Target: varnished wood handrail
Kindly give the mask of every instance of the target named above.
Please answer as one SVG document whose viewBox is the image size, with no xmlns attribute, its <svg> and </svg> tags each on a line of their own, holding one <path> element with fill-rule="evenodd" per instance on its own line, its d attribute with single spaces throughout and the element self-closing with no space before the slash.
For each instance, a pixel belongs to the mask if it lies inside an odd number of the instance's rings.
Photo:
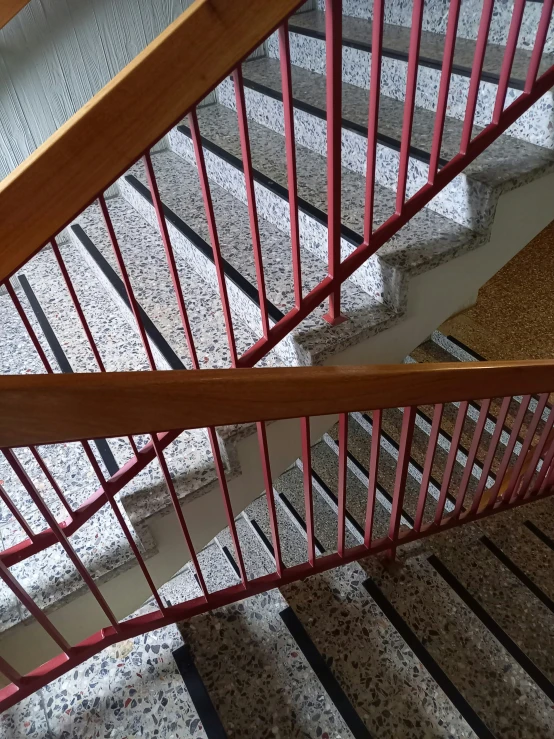
<svg viewBox="0 0 554 739">
<path fill-rule="evenodd" d="M 322 367 L 115 373 L 62 375 L 6 376 L 0 378 L 0 446 L 16 446 L 190 428 L 352 411 L 544 392 L 551 391 L 554 377 L 554 360 L 520 362 L 443 363 L 434 365 L 386 365 L 358 367 Z"/>
<path fill-rule="evenodd" d="M 20 10 L 28 4 L 31 0 L 1 0 L 0 5 L 0 30 L 14 17 L 20 12 Z"/>
<path fill-rule="evenodd" d="M 105 189 L 111 185 L 146 150 L 169 130 L 297 7 L 302 3 L 297 0 L 197 0 L 191 6 L 60 129 L 0 183 L 0 280 L 4 279 L 69 223 Z"/>
</svg>

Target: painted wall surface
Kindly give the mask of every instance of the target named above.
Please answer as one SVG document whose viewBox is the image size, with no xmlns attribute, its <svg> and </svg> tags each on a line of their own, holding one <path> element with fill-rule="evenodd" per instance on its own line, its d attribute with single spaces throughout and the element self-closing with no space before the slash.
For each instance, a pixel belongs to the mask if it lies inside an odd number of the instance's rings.
<svg viewBox="0 0 554 739">
<path fill-rule="evenodd" d="M 0 31 L 0 179 L 10 172 L 79 109 L 191 4 L 191 0 L 33 0 Z"/>
</svg>

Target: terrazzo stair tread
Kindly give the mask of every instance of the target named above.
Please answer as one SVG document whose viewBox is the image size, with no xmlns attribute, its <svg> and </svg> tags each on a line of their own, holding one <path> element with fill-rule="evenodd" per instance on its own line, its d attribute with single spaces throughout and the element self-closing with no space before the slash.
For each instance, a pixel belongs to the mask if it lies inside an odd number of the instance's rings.
<svg viewBox="0 0 554 739">
<path fill-rule="evenodd" d="M 372 21 L 343 14 L 342 21 L 343 44 L 353 43 L 371 50 Z M 388 50 L 408 55 L 410 43 L 410 28 L 389 23 L 383 23 L 383 54 L 388 56 Z M 445 38 L 443 34 L 422 29 L 419 56 L 421 61 L 428 60 L 442 66 Z M 325 13 L 321 11 L 310 11 L 292 19 L 289 26 L 291 32 L 307 30 L 325 35 Z M 470 72 L 472 68 L 476 44 L 476 40 L 464 38 L 458 35 L 456 40 L 453 64 Z M 510 85 L 520 87 L 524 84 L 532 52 L 526 49 L 516 48 L 511 73 Z M 487 47 L 483 67 L 484 76 L 489 75 L 498 79 L 504 58 L 505 46 L 489 43 Z M 539 68 L 539 73 L 546 71 L 554 62 L 554 54 L 544 53 Z"/>
<path fill-rule="evenodd" d="M 554 153 L 544 147 L 503 134 L 478 157 L 464 168 L 464 176 L 490 188 L 508 188 L 542 175 L 554 168 Z M 315 107 L 325 115 L 326 107 L 326 78 L 323 73 L 317 73 L 296 65 L 292 65 L 293 100 Z M 342 109 L 343 127 L 348 122 L 367 137 L 368 95 L 367 89 L 345 82 L 342 86 Z M 390 137 L 397 142 L 401 141 L 404 104 L 400 101 L 380 93 L 379 134 Z M 264 58 L 249 62 L 244 65 L 244 79 L 265 86 L 277 92 L 281 91 L 280 65 L 278 59 Z M 415 107 L 411 139 L 411 146 L 421 151 L 427 163 L 431 149 L 435 117 L 434 111 Z M 448 116 L 445 121 L 441 152 L 443 158 L 449 160 L 458 154 L 463 124 L 462 120 Z M 473 126 L 473 137 L 481 131 L 483 127 Z"/>
<path fill-rule="evenodd" d="M 292 521 L 290 515 L 286 513 L 284 507 L 279 503 L 278 496 L 274 495 L 280 545 L 283 563 L 287 568 L 307 561 L 307 548 L 306 539 Z M 265 493 L 246 508 L 244 513 L 246 520 L 250 522 L 259 538 L 264 538 L 262 544 L 274 559 L 273 540 L 266 496 Z"/>
<path fill-rule="evenodd" d="M 481 541 L 469 542 L 464 530 L 457 530 L 448 543 L 438 539 L 430 539 L 427 543 L 432 550 L 465 587 L 551 682 L 554 677 L 554 665 L 552 658 L 554 643 L 554 613 L 529 590 L 522 581 L 506 568 Z M 539 632 L 541 637 L 537 639 Z"/>
<path fill-rule="evenodd" d="M 332 492 L 334 496 L 338 498 L 338 456 L 324 439 L 312 447 L 312 468 Z M 360 528 L 364 531 L 368 495 L 367 486 L 354 472 L 350 464 L 347 471 L 346 488 L 347 510 L 357 523 Z M 373 538 L 378 539 L 388 534 L 390 521 L 390 511 L 385 507 L 387 503 L 378 492 L 374 511 L 373 532 Z"/>
<path fill-rule="evenodd" d="M 281 590 L 331 669 L 373 737 L 394 737 L 398 739 L 418 739 L 422 737 L 476 737 L 474 733 L 376 604 L 362 586 L 367 573 L 355 563 L 285 586 Z"/>
<path fill-rule="evenodd" d="M 399 268 L 407 274 L 415 274 L 448 259 L 449 255 L 457 254 L 463 245 L 469 249 L 476 237 L 467 229 L 425 207 L 379 250 L 377 257 L 391 268 Z M 262 176 L 259 181 L 270 180 L 265 189 L 276 183 L 281 187 L 281 197 L 287 200 L 288 184 L 286 161 L 282 135 L 251 119 L 248 125 L 253 166 Z M 305 201 L 306 218 L 317 221 L 317 216 L 327 219 L 327 165 L 325 157 L 297 143 L 296 148 L 298 196 Z M 198 111 L 200 129 L 209 151 L 217 155 L 217 147 L 222 150 L 219 159 L 228 153 L 241 161 L 241 149 L 236 112 L 223 105 L 213 105 Z M 341 173 L 342 179 L 342 225 L 355 233 L 343 229 L 343 258 L 362 242 L 363 224 L 365 208 L 365 177 L 343 166 Z M 374 223 L 376 227 L 385 222 L 395 208 L 394 195 L 389 188 L 375 184 Z M 307 225 L 301 229 L 301 243 L 312 249 L 320 249 L 322 257 L 326 245 L 314 235 L 310 237 L 310 230 Z M 282 218 L 280 210 L 267 206 L 264 215 L 289 234 L 290 228 L 288 217 Z M 175 131 L 170 134 L 175 150 L 189 158 L 193 156 L 190 144 L 185 147 Z M 358 279 L 357 283 L 369 292 L 368 284 Z M 264 201 L 260 197 L 257 209 L 262 212 Z M 315 238 L 317 243 L 311 248 L 310 243 Z M 214 165 L 211 176 L 217 176 Z"/>
<path fill-rule="evenodd" d="M 554 733 L 551 718 L 551 702 L 469 608 L 465 604 L 425 558 L 420 556 L 407 561 L 397 575 L 389 574 L 373 557 L 360 563 L 373 581 L 392 604 L 467 701 L 493 734 L 504 739 L 520 739 L 525 736 L 553 737 Z"/>
<path fill-rule="evenodd" d="M 365 433 L 353 418 L 349 425 L 349 449 L 365 468 L 369 470 L 370 450 Z M 385 455 L 381 446 L 378 478 L 392 496 L 396 471 L 396 460 L 390 455 Z M 401 409 L 384 409 L 382 416 L 382 429 L 399 444 L 403 415 Z M 416 425 L 414 429 L 410 455 L 420 468 L 424 467 L 429 437 Z M 421 478 L 416 479 L 413 474 L 408 475 L 403 509 L 414 518 L 417 507 Z M 437 445 L 432 472 L 433 477 L 438 484 L 442 484 L 443 472 L 446 466 L 447 452 Z M 456 497 L 465 467 L 457 460 L 454 465 L 448 492 L 452 497 Z M 425 522 L 434 515 L 437 502 L 430 487 L 427 496 Z M 469 479 L 466 500 L 470 501 L 477 482 L 473 477 Z M 450 510 L 452 506 L 452 498 L 447 503 L 446 509 Z M 372 412 L 366 414 L 372 419 Z"/>
<path fill-rule="evenodd" d="M 498 342 L 494 333 L 489 331 L 462 313 L 452 317 L 445 322 L 439 327 L 439 331 L 447 336 L 451 335 L 460 340 L 472 348 L 489 361 L 497 361 L 505 359 L 506 355 L 506 348 L 502 342 Z"/>
<path fill-rule="evenodd" d="M 315 537 L 322 547 L 323 552 L 328 553 L 336 551 L 337 547 L 338 527 L 337 509 L 334 500 L 330 498 L 327 486 L 323 489 L 321 483 L 326 484 L 319 478 L 312 478 L 314 532 Z M 285 496 L 287 501 L 292 505 L 303 523 L 305 532 L 306 523 L 303 473 L 301 467 L 295 466 L 281 475 L 274 483 L 274 487 L 280 496 Z M 347 521 L 345 535 L 345 547 L 355 547 L 359 542 L 359 531 L 357 536 L 353 535 L 351 523 Z M 303 551 L 304 561 L 306 558 L 306 539 L 303 538 Z M 312 447 L 312 456 L 315 452 L 315 447 Z"/>
<path fill-rule="evenodd" d="M 350 319 L 334 328 L 322 319 L 326 311 L 326 304 L 322 303 L 276 348 L 282 360 L 289 364 L 322 362 L 326 357 L 387 328 L 398 320 L 396 313 L 375 298 L 361 291 L 350 280 L 342 284 L 342 313 Z M 152 157 L 163 202 L 199 236 L 209 244 L 209 237 L 196 167 L 188 163 L 172 152 L 162 152 Z M 257 285 L 247 206 L 220 187 L 212 183 L 211 190 L 223 257 L 253 286 Z M 294 307 L 293 279 L 289 237 L 283 239 L 283 233 L 269 221 L 258 218 L 265 273 L 267 298 L 279 311 L 286 312 Z M 302 276 L 304 295 L 327 276 L 326 264 L 307 250 L 302 251 Z M 234 308 L 254 331 L 259 330 L 259 308 L 242 294 Z M 196 268 L 215 281 L 215 268 L 196 252 Z M 133 205 L 144 209 L 144 199 L 131 193 L 126 186 L 126 197 L 133 197 Z M 129 171 L 144 183 L 144 171 L 139 167 Z M 148 204 L 142 213 L 153 220 L 154 211 Z M 239 346 L 239 354 L 253 343 L 253 338 L 245 347 Z"/>
<path fill-rule="evenodd" d="M 521 518 L 535 525 L 554 542 L 554 518 L 552 515 L 552 501 L 548 499 L 542 501 L 538 501 L 531 505 L 526 507 L 521 513 Z"/>
<path fill-rule="evenodd" d="M 278 590 L 273 590 L 184 622 L 180 626 L 185 641 L 190 647 L 204 683 L 229 739 L 253 737 L 257 739 L 320 737 L 332 739 L 354 739 L 352 734 L 309 665 L 280 615 L 288 605 Z"/>
<path fill-rule="evenodd" d="M 242 515 L 235 519 L 235 524 L 245 566 L 247 577 L 251 579 L 260 577 L 264 575 L 275 571 L 275 565 L 271 557 L 253 530 L 249 522 Z M 233 567 L 238 565 L 238 562 L 231 535 L 230 530 L 226 528 L 216 536 L 216 541 L 222 550 L 228 550 L 226 555 L 229 559 L 229 553 L 235 563 Z"/>
</svg>

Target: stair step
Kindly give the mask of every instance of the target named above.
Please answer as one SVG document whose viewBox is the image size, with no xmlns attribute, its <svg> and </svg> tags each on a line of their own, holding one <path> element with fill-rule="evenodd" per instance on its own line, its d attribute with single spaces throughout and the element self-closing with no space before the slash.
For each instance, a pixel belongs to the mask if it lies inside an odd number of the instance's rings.
<svg viewBox="0 0 554 739">
<path fill-rule="evenodd" d="M 431 139 L 434 121 L 425 133 L 416 117 L 426 111 L 428 116 L 435 110 L 441 74 L 445 36 L 438 33 L 422 32 L 419 58 L 416 115 L 412 140 L 419 135 Z M 476 43 L 471 40 L 457 38 L 450 84 L 448 116 L 443 143 L 443 152 L 459 146 L 460 137 L 456 135 L 461 129 Z M 385 23 L 384 30 L 381 81 L 381 103 L 386 98 L 404 102 L 408 58 L 410 29 Z M 343 20 L 343 82 L 368 89 L 371 54 L 372 23 L 364 19 L 345 16 Z M 325 74 L 325 14 L 315 11 L 294 19 L 290 27 L 291 59 L 293 64 L 306 67 L 320 74 Z M 491 120 L 505 47 L 489 43 L 481 79 L 479 98 L 475 119 L 477 126 L 486 126 Z M 547 129 L 550 100 L 538 103 L 510 128 L 509 138 L 517 137 L 524 142 L 552 148 L 554 140 Z M 507 96 L 508 103 L 517 98 L 523 89 L 531 52 L 520 48 L 515 55 Z M 279 53 L 276 34 L 268 40 L 268 56 L 277 58 Z M 548 69 L 553 64 L 554 54 L 543 54 L 540 71 Z M 498 149 L 500 168 L 509 175 L 508 158 Z M 444 153 L 447 158 L 453 153 Z M 529 128 L 531 120 L 535 124 Z"/>
<path fill-rule="evenodd" d="M 424 556 L 407 561 L 397 575 L 389 574 L 374 560 L 366 560 L 362 564 L 372 580 L 408 625 L 492 734 L 508 738 L 521 736 L 521 726 L 533 727 L 532 732 L 547 737 L 551 732 L 551 702 L 504 647 L 451 588 L 447 582 Z"/>
<path fill-rule="evenodd" d="M 477 240 L 475 234 L 426 208 L 419 213 L 352 276 L 352 280 L 361 288 L 397 310 L 404 306 L 407 299 L 407 276 L 419 273 L 474 247 Z M 255 180 L 258 213 L 283 231 L 288 239 L 290 234 L 287 169 L 282 131 L 276 132 L 252 119 L 249 123 L 249 137 Z M 241 148 L 236 111 L 222 105 L 214 104 L 197 111 L 209 177 L 244 203 L 246 198 L 242 169 Z M 301 245 L 326 263 L 327 257 L 327 170 L 325 157 L 298 143 L 296 147 Z M 365 180 L 363 176 L 343 167 L 342 172 L 342 258 L 348 256 L 362 241 L 365 206 Z M 395 209 L 394 192 L 376 184 L 374 215 L 375 226 L 381 225 Z M 170 132 L 169 139 L 172 149 L 190 162 L 195 162 L 189 127 L 182 125 Z"/>
<path fill-rule="evenodd" d="M 396 315 L 379 301 L 363 293 L 348 280 L 343 286 L 342 310 L 349 320 L 334 328 L 322 319 L 327 307 L 323 303 L 276 347 L 276 351 L 287 364 L 305 364 L 321 362 L 328 356 L 387 328 L 398 319 Z M 185 226 L 180 228 L 172 227 L 173 218 L 169 219 L 170 231 L 176 250 L 208 284 L 216 286 L 216 273 L 212 262 L 191 243 L 191 236 L 185 234 L 186 226 L 206 244 L 209 252 L 207 227 L 196 168 L 170 151 L 152 156 L 161 196 L 165 204 Z M 211 187 L 223 258 L 237 270 L 252 288 L 256 285 L 255 268 L 247 207 L 218 185 L 214 183 Z M 289 244 L 280 230 L 264 219 L 258 218 L 263 255 L 267 298 L 280 314 L 269 316 L 272 324 L 294 306 L 292 267 Z M 233 311 L 247 324 L 257 337 L 261 335 L 259 305 L 227 279 L 229 295 Z M 327 274 L 326 264 L 304 249 L 302 255 L 302 274 L 304 294 L 316 286 Z M 121 182 L 122 192 L 147 219 L 154 221 L 155 216 L 152 206 L 125 177 Z M 144 173 L 137 166 L 130 171 L 140 180 L 145 181 Z"/>
<path fill-rule="evenodd" d="M 292 584 L 282 589 L 283 594 L 326 661 L 371 734 L 376 737 L 399 737 L 445 736 L 470 737 L 475 736 L 464 719 L 441 691 L 434 679 L 421 665 L 420 661 L 362 586 L 367 574 L 357 563 L 321 574 L 302 582 Z"/>
</svg>

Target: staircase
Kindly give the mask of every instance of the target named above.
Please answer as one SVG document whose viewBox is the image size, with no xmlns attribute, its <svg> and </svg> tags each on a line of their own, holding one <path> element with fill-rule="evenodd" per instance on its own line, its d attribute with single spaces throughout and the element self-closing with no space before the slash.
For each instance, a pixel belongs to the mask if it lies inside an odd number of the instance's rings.
<svg viewBox="0 0 554 739">
<path fill-rule="evenodd" d="M 98 200 L 60 219 L 57 239 L 46 231 L 34 244 L 21 221 L 13 244 L 20 257 L 12 274 L 4 254 L 0 358 L 2 375 L 182 370 L 353 364 L 467 362 L 477 359 L 435 328 L 474 299 L 478 288 L 553 218 L 554 146 L 550 87 L 477 153 L 452 175 L 464 136 L 488 136 L 501 90 L 507 105 L 529 94 L 529 68 L 548 75 L 554 66 L 554 32 L 549 24 L 552 2 L 507 5 L 492 16 L 482 68 L 472 66 L 483 49 L 471 1 L 461 5 L 443 128 L 437 150 L 436 125 L 452 12 L 434 0 L 423 7 L 418 53 L 414 56 L 414 15 L 400 2 L 386 3 L 381 34 L 372 3 L 344 0 L 341 17 L 338 3 L 302 8 L 255 50 L 190 112 L 136 163 L 121 144 L 126 169 L 112 187 L 107 174 Z M 3 565 L 73 645 L 106 625 L 106 614 L 91 595 L 91 585 L 53 529 L 64 520 L 73 550 L 111 608 L 115 622 L 136 612 L 152 593 L 142 565 L 171 604 L 201 596 L 175 510 L 182 510 L 207 577 L 223 588 L 237 583 L 231 531 L 223 534 L 230 512 L 220 505 L 222 470 L 245 549 L 245 568 L 258 574 L 273 572 L 271 511 L 257 495 L 267 487 L 267 470 L 258 460 L 259 425 L 231 422 L 172 432 L 155 447 L 143 424 L 140 434 L 85 435 L 92 442 L 20 443 L 14 459 L 0 454 L 0 533 Z M 266 430 L 285 568 L 306 562 L 306 537 L 318 555 L 336 551 L 340 517 L 344 517 L 346 547 L 364 545 L 368 490 L 375 481 L 374 538 L 386 536 L 394 511 L 397 467 L 407 463 L 399 525 L 409 530 L 429 524 L 436 512 L 459 514 L 460 491 L 488 505 L 490 490 L 542 443 L 535 482 L 548 452 L 550 405 L 543 386 L 539 395 L 445 403 L 438 420 L 435 403 L 416 403 L 409 454 L 401 441 L 407 413 L 400 408 L 355 411 L 343 429 L 348 451 L 342 462 L 336 414 L 311 415 L 312 477 L 298 457 L 306 437 L 296 419 L 273 416 Z M 369 560 L 261 595 L 200 620 L 208 631 L 237 613 L 252 621 L 259 602 L 264 626 L 296 639 L 315 617 L 310 599 L 358 599 L 367 621 L 367 593 L 390 622 L 391 640 L 406 638 L 406 604 L 395 606 L 395 576 Z M 23 605 L 6 576 L 0 590 L 0 655 L 23 675 L 51 659 L 60 647 L 44 635 L 42 622 Z M 403 569 L 414 582 L 436 582 L 443 557 L 441 539 L 404 545 L 419 551 Z M 484 736 L 447 690 L 444 725 L 464 719 L 450 735 Z M 442 536 L 448 544 L 481 551 L 480 527 L 496 529 L 488 520 Z M 342 56 L 342 107 L 329 91 L 338 79 L 326 76 L 329 47 Z M 380 46 L 379 110 L 367 106 L 372 53 Z M 400 731 L 356 703 L 354 711 L 370 733 Z M 422 724 L 404 725 L 405 736 L 435 735 L 433 709 Z M 339 711 L 322 732 L 359 736 Z M 507 29 L 521 9 L 521 26 L 507 75 L 504 53 L 513 40 Z M 313 489 L 315 531 L 311 537 L 303 505 L 307 478 Z M 443 682 L 434 666 L 424 688 L 428 697 Z M 466 104 L 476 79 L 475 109 L 468 126 Z M 99 392 L 95 415 L 108 417 L 112 411 Z M 267 723 L 253 731 L 235 729 L 235 736 L 265 736 Z M 193 621 L 183 627 L 196 655 Z M 348 506 L 344 510 L 339 481 L 345 474 Z M 218 656 L 197 653 L 196 661 L 212 665 Z M 488 715 L 480 717 L 494 733 L 505 736 Z M 379 468 L 372 472 L 370 449 L 379 453 Z M 435 181 L 444 183 L 416 208 Z M 429 492 L 424 509 L 419 506 L 422 484 Z M 368 162 L 368 139 L 374 146 L 372 170 Z M 413 103 L 413 116 L 407 133 L 405 115 Z M 296 736 L 300 728 L 282 728 L 283 735 Z M 544 52 L 536 52 L 543 28 Z M 398 203 L 403 179 L 406 202 Z M 227 711 L 211 696 L 221 716 Z M 373 206 L 368 225 L 368 192 Z M 197 649 L 209 648 L 200 636 Z M 17 459 L 28 477 L 18 474 Z"/>
</svg>

